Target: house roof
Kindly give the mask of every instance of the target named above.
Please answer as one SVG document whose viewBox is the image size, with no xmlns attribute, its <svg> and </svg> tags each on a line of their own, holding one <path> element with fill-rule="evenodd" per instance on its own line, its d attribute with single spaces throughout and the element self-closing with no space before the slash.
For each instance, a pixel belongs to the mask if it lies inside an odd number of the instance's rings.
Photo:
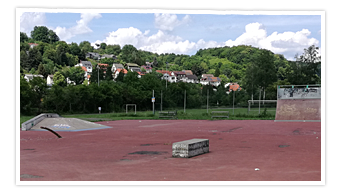
<svg viewBox="0 0 340 195">
<path fill-rule="evenodd" d="M 80 61 L 81 64 L 84 65 L 92 66 L 92 63 L 89 61 Z"/>
<path fill-rule="evenodd" d="M 218 77 L 208 77 L 208 81 L 213 82 L 221 82 L 221 79 Z"/>
<path fill-rule="evenodd" d="M 202 74 L 202 78 L 214 77 L 214 75 L 212 74 Z"/>
<path fill-rule="evenodd" d="M 147 70 L 152 69 L 152 67 L 151 66 L 147 66 L 144 65 L 140 67 L 143 68 Z"/>
<path fill-rule="evenodd" d="M 121 64 L 113 63 L 113 65 L 115 68 L 119 68 L 123 69 L 125 67 Z"/>
<path fill-rule="evenodd" d="M 185 72 L 181 71 L 174 71 L 172 72 L 176 75 L 186 75 Z"/>
<path fill-rule="evenodd" d="M 81 66 L 82 70 L 85 70 L 83 71 L 87 72 L 87 68 L 83 66 Z"/>
<path fill-rule="evenodd" d="M 193 75 L 192 71 L 190 70 L 183 70 L 181 71 L 185 72 L 186 75 Z"/>
<path fill-rule="evenodd" d="M 189 79 L 198 80 L 198 79 L 196 75 L 187 75 L 185 76 Z"/>
<path fill-rule="evenodd" d="M 229 86 L 229 91 L 233 90 L 234 91 L 241 90 L 242 88 L 238 85 L 240 84 L 234 83 L 230 83 Z"/>
<path fill-rule="evenodd" d="M 37 46 L 39 44 L 33 43 L 27 43 L 31 46 L 34 45 L 32 46 Z"/>
<path fill-rule="evenodd" d="M 171 71 L 163 70 L 156 70 L 156 72 L 158 72 L 162 74 L 168 73 L 167 74 L 171 75 Z"/>
<path fill-rule="evenodd" d="M 125 69 L 121 69 L 119 68 L 115 71 L 117 72 L 121 72 L 122 70 L 124 74 L 127 74 L 129 72 Z"/>
<path fill-rule="evenodd" d="M 53 79 L 53 76 L 55 75 L 49 75 L 47 76 Z"/>
<path fill-rule="evenodd" d="M 130 67 L 134 66 L 135 67 L 139 67 L 139 65 L 134 63 L 126 63 L 126 65 Z"/>
</svg>

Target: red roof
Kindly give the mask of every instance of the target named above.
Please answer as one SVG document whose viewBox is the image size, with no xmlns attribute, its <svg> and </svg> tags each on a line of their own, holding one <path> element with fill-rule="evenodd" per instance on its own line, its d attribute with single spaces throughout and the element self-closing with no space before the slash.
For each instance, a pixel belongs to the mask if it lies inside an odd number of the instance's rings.
<svg viewBox="0 0 340 195">
<path fill-rule="evenodd" d="M 87 68 L 83 66 L 81 66 L 82 69 L 86 72 L 87 72 Z"/>
<path fill-rule="evenodd" d="M 229 91 L 234 90 L 232 91 L 237 91 L 238 89 L 241 90 L 242 88 L 236 83 L 231 83 L 229 86 Z"/>
<path fill-rule="evenodd" d="M 162 74 L 168 73 L 167 74 L 171 75 L 171 71 L 161 70 L 156 70 L 156 72 L 158 72 Z"/>
<path fill-rule="evenodd" d="M 123 71 L 124 74 L 127 74 L 129 72 L 125 69 L 119 69 L 119 68 L 115 71 L 118 72 Z"/>
</svg>

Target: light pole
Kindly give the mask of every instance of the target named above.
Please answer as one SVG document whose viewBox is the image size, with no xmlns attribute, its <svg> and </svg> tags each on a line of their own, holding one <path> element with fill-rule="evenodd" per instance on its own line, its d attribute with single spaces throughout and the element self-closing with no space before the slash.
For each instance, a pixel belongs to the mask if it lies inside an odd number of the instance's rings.
<svg viewBox="0 0 340 195">
<path fill-rule="evenodd" d="M 99 65 L 97 65 L 98 78 L 98 88 L 99 86 Z"/>
<path fill-rule="evenodd" d="M 167 74 L 167 70 L 168 62 L 166 62 L 166 74 Z M 168 77 L 167 75 L 166 81 L 166 88 L 167 90 L 167 85 Z"/>
</svg>

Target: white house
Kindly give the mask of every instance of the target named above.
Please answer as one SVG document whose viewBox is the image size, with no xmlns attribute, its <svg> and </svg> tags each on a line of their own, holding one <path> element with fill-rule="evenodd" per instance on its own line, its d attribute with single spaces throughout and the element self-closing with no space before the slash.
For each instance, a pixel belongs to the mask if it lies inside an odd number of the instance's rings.
<svg viewBox="0 0 340 195">
<path fill-rule="evenodd" d="M 112 68 L 113 69 L 111 69 L 113 73 L 116 72 L 117 69 L 124 69 L 124 66 L 121 64 L 113 63 Z"/>
<path fill-rule="evenodd" d="M 49 86 L 53 85 L 54 81 L 53 83 L 53 75 L 48 75 L 47 78 L 47 85 Z"/>
<path fill-rule="evenodd" d="M 25 74 L 24 78 L 25 78 L 27 82 L 28 82 L 34 78 L 34 77 L 38 77 L 43 78 L 43 75 L 37 75 L 29 74 Z"/>
<path fill-rule="evenodd" d="M 200 83 L 203 85 L 209 85 L 209 81 L 208 78 L 214 77 L 213 74 L 203 74 L 200 80 Z"/>
<path fill-rule="evenodd" d="M 81 67 L 85 67 L 87 71 L 87 73 L 92 74 L 92 68 L 93 70 L 91 62 L 87 61 L 80 61 L 80 63 L 76 65 L 75 66 L 75 67 L 80 66 Z"/>
</svg>

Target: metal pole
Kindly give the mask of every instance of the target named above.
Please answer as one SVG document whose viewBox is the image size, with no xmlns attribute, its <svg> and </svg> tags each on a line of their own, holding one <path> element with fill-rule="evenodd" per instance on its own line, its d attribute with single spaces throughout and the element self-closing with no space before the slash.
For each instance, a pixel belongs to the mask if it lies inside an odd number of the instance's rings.
<svg viewBox="0 0 340 195">
<path fill-rule="evenodd" d="M 98 87 L 99 85 L 99 66 L 97 66 L 98 71 L 97 69 L 98 75 Z"/>
<path fill-rule="evenodd" d="M 153 104 L 153 114 L 155 115 L 154 105 L 154 101 Z M 151 97 L 154 97 L 154 89 L 153 92 L 153 96 Z"/>
<path fill-rule="evenodd" d="M 162 110 L 162 89 L 161 91 L 161 112 Z"/>
<path fill-rule="evenodd" d="M 168 62 L 166 62 L 166 73 L 167 75 L 167 70 Z M 167 90 L 167 85 L 168 77 L 166 79 L 166 88 Z"/>
<path fill-rule="evenodd" d="M 184 112 L 185 114 L 186 102 L 186 91 L 185 89 L 184 98 Z"/>
<path fill-rule="evenodd" d="M 261 94 L 261 88 L 260 88 L 259 101 L 259 115 L 260 113 L 260 108 L 261 100 L 260 102 Z"/>
<path fill-rule="evenodd" d="M 208 109 L 209 95 L 209 88 L 207 88 L 207 112 L 208 114 Z"/>
<path fill-rule="evenodd" d="M 234 114 L 234 103 L 235 91 L 233 89 L 233 116 Z"/>
</svg>

